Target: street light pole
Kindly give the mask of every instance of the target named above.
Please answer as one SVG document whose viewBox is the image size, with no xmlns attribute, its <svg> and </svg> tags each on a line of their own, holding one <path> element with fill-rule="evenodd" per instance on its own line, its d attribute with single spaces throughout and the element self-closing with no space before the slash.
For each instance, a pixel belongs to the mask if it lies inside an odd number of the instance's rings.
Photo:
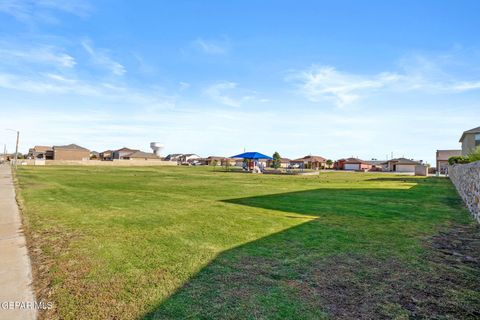
<svg viewBox="0 0 480 320">
<path fill-rule="evenodd" d="M 5 129 L 11 131 L 16 132 L 17 136 L 16 137 L 16 146 L 14 159 L 14 163 L 15 169 L 17 169 L 18 155 L 19 138 L 20 131 L 11 129 Z"/>
</svg>

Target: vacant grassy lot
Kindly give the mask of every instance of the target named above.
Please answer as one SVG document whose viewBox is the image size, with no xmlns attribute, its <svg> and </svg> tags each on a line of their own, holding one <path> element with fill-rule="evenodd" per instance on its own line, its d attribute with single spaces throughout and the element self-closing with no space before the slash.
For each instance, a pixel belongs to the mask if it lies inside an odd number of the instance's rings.
<svg viewBox="0 0 480 320">
<path fill-rule="evenodd" d="M 480 316 L 480 234 L 448 179 L 353 173 L 323 173 L 318 176 L 302 177 L 213 172 L 211 168 L 143 168 L 23 167 L 18 170 L 20 194 L 33 261 L 38 298 L 55 303 L 55 308 L 43 314 L 44 318 L 78 319 L 259 319 L 378 318 L 475 318 Z"/>
</svg>

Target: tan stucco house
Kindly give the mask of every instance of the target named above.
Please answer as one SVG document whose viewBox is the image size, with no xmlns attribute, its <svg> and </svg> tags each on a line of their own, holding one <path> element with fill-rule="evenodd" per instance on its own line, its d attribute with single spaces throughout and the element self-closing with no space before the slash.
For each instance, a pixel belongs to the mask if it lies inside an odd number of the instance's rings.
<svg viewBox="0 0 480 320">
<path fill-rule="evenodd" d="M 480 127 L 478 127 L 466 131 L 464 132 L 463 133 L 459 141 L 462 145 L 462 155 L 465 156 L 469 154 L 474 148 L 480 145 Z"/>
<path fill-rule="evenodd" d="M 386 165 L 386 170 L 392 172 L 409 172 L 414 173 L 415 171 L 415 167 L 419 165 L 422 165 L 422 162 L 404 158 L 396 158 L 398 159 L 393 159 L 389 160 L 385 163 Z"/>
<path fill-rule="evenodd" d="M 90 150 L 75 144 L 69 144 L 71 145 L 57 146 L 53 146 L 51 151 L 53 153 L 53 160 L 90 160 Z M 47 151 L 46 158 L 50 158 L 49 153 L 51 152 Z"/>
<path fill-rule="evenodd" d="M 457 156 L 461 156 L 462 154 L 462 150 L 437 150 L 436 155 L 436 171 L 442 174 L 446 173 L 448 166 L 448 160 L 450 157 Z"/>
</svg>

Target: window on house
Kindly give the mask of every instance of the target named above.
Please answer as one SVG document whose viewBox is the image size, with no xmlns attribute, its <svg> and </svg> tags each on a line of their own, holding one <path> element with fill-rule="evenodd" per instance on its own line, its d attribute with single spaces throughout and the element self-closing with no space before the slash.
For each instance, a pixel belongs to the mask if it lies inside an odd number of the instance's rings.
<svg viewBox="0 0 480 320">
<path fill-rule="evenodd" d="M 480 144 L 480 134 L 476 134 L 475 137 L 475 146 L 479 146 Z"/>
</svg>

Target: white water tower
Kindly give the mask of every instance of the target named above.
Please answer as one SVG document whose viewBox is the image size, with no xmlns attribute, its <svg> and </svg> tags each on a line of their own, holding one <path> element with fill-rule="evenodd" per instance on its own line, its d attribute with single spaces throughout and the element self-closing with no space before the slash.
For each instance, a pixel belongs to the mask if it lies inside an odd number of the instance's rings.
<svg viewBox="0 0 480 320">
<path fill-rule="evenodd" d="M 160 143 L 156 142 L 151 142 L 150 144 L 150 148 L 152 149 L 154 154 L 158 157 L 160 158 L 161 156 L 161 151 L 164 147 L 164 145 Z"/>
</svg>

